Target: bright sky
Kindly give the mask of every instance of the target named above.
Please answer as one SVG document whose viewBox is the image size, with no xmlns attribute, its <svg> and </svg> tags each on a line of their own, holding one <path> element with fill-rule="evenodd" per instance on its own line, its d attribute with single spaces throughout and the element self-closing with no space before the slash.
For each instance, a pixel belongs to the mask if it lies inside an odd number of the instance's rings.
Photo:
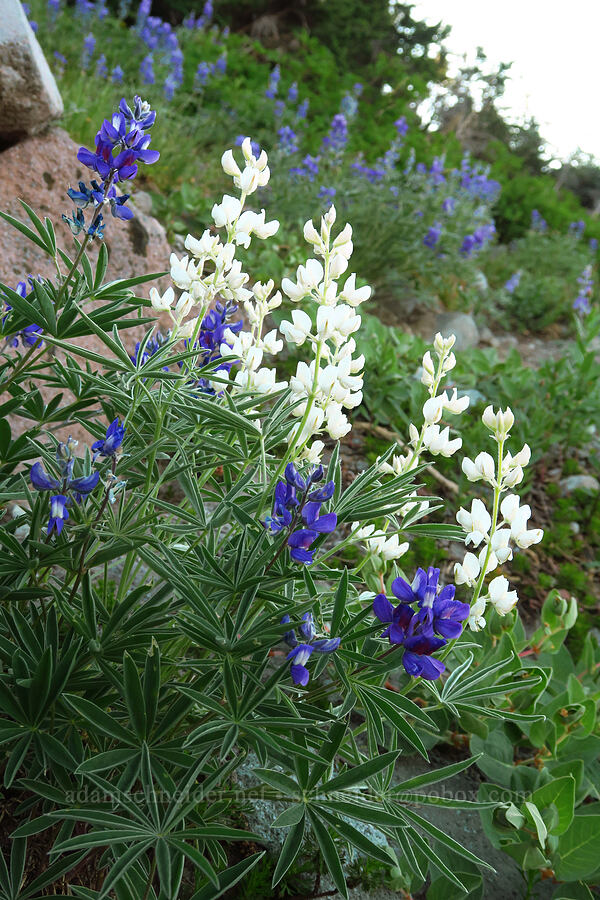
<svg viewBox="0 0 600 900">
<path fill-rule="evenodd" d="M 488 57 L 488 63 L 514 62 L 503 101 L 510 118 L 520 119 L 532 115 L 540 123 L 540 131 L 555 156 L 565 158 L 578 148 L 600 159 L 600 119 L 597 100 L 599 81 L 600 0 L 460 0 L 416 0 L 412 15 L 433 24 L 441 20 L 453 28 L 445 43 L 451 52 L 460 56 L 466 53 L 469 63 L 474 60 L 477 46 L 481 46 Z M 451 72 L 458 68 L 461 59 L 451 57 Z"/>
</svg>

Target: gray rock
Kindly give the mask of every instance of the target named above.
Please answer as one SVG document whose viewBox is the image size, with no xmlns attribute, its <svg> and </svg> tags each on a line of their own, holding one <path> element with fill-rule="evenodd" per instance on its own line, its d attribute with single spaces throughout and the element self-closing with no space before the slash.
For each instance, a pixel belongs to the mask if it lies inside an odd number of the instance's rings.
<svg viewBox="0 0 600 900">
<path fill-rule="evenodd" d="M 444 337 L 454 334 L 456 338 L 455 350 L 460 352 L 468 348 L 476 346 L 479 342 L 479 330 L 472 316 L 466 313 L 454 312 L 446 312 L 438 315 L 436 319 L 436 331 L 441 332 Z"/>
<path fill-rule="evenodd" d="M 49 68 L 39 44 L 29 24 L 19 0 L 2 0 L 0 7 L 2 22 L 0 29 L 0 144 L 8 145 L 15 143 L 23 137 L 42 130 L 49 122 L 61 116 L 63 112 L 63 103 L 53 75 Z"/>
<path fill-rule="evenodd" d="M 478 290 L 483 293 L 487 292 L 489 288 L 488 280 L 485 275 L 482 271 L 476 271 L 473 281 L 473 286 Z"/>
<path fill-rule="evenodd" d="M 135 190 L 135 205 L 143 214 L 151 216 L 152 214 L 153 204 L 151 195 L 147 192 L 142 190 Z"/>
<path fill-rule="evenodd" d="M 590 492 L 598 492 L 600 489 L 600 483 L 594 476 L 586 475 L 572 475 L 560 480 L 559 484 L 563 495 L 569 494 L 576 490 L 582 490 Z"/>
</svg>

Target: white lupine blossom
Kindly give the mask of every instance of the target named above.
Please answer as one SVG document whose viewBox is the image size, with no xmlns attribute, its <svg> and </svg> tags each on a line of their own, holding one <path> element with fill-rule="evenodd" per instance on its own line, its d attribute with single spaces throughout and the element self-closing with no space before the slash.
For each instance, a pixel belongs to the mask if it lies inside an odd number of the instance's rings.
<svg viewBox="0 0 600 900">
<path fill-rule="evenodd" d="M 465 531 L 465 546 L 482 547 L 477 560 L 471 552 L 467 552 L 462 564 L 455 565 L 456 583 L 475 587 L 473 603 L 468 623 L 473 630 L 479 630 L 485 623 L 483 616 L 487 602 L 491 603 L 499 615 L 506 615 L 518 601 L 517 592 L 509 590 L 509 581 L 500 574 L 488 584 L 488 594 L 484 594 L 484 582 L 486 575 L 513 558 L 513 545 L 521 549 L 527 549 L 543 539 L 543 530 L 527 528 L 531 512 L 529 505 L 520 506 L 519 496 L 510 492 L 500 501 L 501 494 L 523 481 L 523 468 L 530 462 L 531 452 L 527 444 L 513 456 L 504 446 L 514 422 L 514 415 L 510 409 L 496 411 L 489 405 L 481 417 L 498 447 L 497 458 L 482 450 L 474 459 L 463 458 L 462 470 L 471 482 L 484 481 L 494 490 L 493 515 L 489 513 L 482 499 L 473 499 L 470 512 L 461 508 L 455 517 Z"/>
<path fill-rule="evenodd" d="M 461 507 L 456 515 L 457 520 L 464 529 L 467 534 L 465 541 L 467 545 L 471 544 L 476 548 L 488 537 L 488 533 L 491 527 L 492 521 L 491 517 L 484 504 L 479 498 L 475 498 L 472 502 L 470 512 Z"/>
<path fill-rule="evenodd" d="M 170 257 L 172 283 L 186 293 L 179 298 L 172 316 L 177 326 L 176 337 L 194 337 L 207 310 L 216 299 L 231 301 L 243 307 L 250 329 L 237 335 L 227 332 L 220 350 L 222 357 L 234 358 L 237 368 L 229 387 L 232 392 L 250 390 L 265 393 L 281 390 L 286 387 L 286 382 L 277 382 L 275 370 L 262 365 L 264 354 L 276 355 L 284 348 L 275 328 L 263 337 L 263 327 L 266 315 L 282 303 L 281 292 L 274 292 L 274 282 L 258 283 L 251 289 L 249 285 L 249 275 L 242 270 L 242 263 L 234 257 L 238 246 L 249 247 L 253 236 L 264 240 L 274 235 L 280 226 L 277 220 L 267 222 L 264 209 L 258 212 L 244 208 L 247 197 L 258 188 L 267 184 L 270 176 L 267 156 L 264 151 L 257 157 L 253 156 L 251 140 L 247 137 L 241 147 L 245 167 L 241 170 L 230 149 L 224 153 L 221 161 L 224 172 L 233 177 L 234 184 L 240 191 L 239 197 L 226 194 L 212 207 L 212 216 L 216 227 L 226 231 L 223 240 L 207 229 L 199 239 L 188 234 L 184 245 L 189 254 L 179 258 L 175 253 Z M 167 292 L 162 298 L 151 293 L 151 302 L 155 308 L 170 308 L 174 298 Z M 199 307 L 198 314 L 192 321 L 182 322 L 196 303 Z M 228 377 L 227 369 L 220 369 L 220 378 Z"/>
<path fill-rule="evenodd" d="M 472 552 L 467 552 L 465 556 L 462 564 L 456 563 L 454 567 L 454 580 L 456 585 L 465 584 L 470 587 L 475 584 L 480 573 L 481 567 L 478 558 Z"/>
<path fill-rule="evenodd" d="M 495 475 L 495 463 L 493 457 L 488 453 L 483 451 L 472 461 L 467 457 L 463 458 L 462 465 L 462 469 L 469 481 L 475 482 L 483 479 L 491 483 Z"/>
<path fill-rule="evenodd" d="M 352 535 L 355 540 L 364 541 L 370 553 L 386 561 L 397 559 L 404 555 L 410 547 L 408 542 L 400 543 L 398 534 L 394 534 L 389 537 L 382 531 L 376 531 L 374 523 L 361 528 L 358 522 L 352 523 Z"/>
<path fill-rule="evenodd" d="M 348 275 L 343 289 L 338 288 L 337 278 L 346 271 L 353 247 L 351 225 L 346 225 L 334 238 L 331 231 L 337 217 L 333 205 L 322 218 L 319 231 L 311 220 L 304 225 L 304 236 L 316 255 L 297 268 L 295 281 L 289 278 L 282 279 L 282 291 L 295 303 L 307 298 L 318 306 L 314 319 L 303 309 L 292 310 L 291 319 L 281 323 L 280 330 L 287 342 L 299 346 L 310 343 L 314 356 L 310 363 L 300 361 L 290 381 L 294 415 L 301 420 L 288 438 L 296 457 L 317 460 L 320 454 L 305 446 L 313 435 L 325 430 L 334 441 L 344 436 L 352 429 L 345 410 L 354 408 L 362 402 L 364 356 L 353 357 L 357 344 L 351 336 L 360 328 L 361 318 L 354 308 L 370 296 L 370 288 L 356 288 L 355 274 Z"/>
<path fill-rule="evenodd" d="M 509 591 L 509 581 L 503 576 L 498 576 L 491 581 L 488 587 L 488 597 L 490 602 L 494 607 L 500 616 L 504 616 L 515 606 L 518 601 L 517 591 Z"/>
<path fill-rule="evenodd" d="M 439 332 L 434 339 L 434 350 L 438 362 L 434 362 L 431 351 L 427 350 L 423 356 L 421 378 L 422 384 L 428 388 L 429 397 L 423 404 L 423 424 L 420 431 L 414 423 L 409 423 L 409 445 L 411 449 L 404 455 L 394 455 L 390 462 L 381 463 L 380 469 L 382 473 L 399 475 L 409 471 L 418 465 L 423 451 L 427 450 L 433 455 L 451 456 L 462 447 L 462 438 L 450 438 L 450 429 L 448 425 L 442 427 L 440 423 L 446 413 L 457 415 L 465 411 L 469 405 L 469 396 L 459 397 L 455 387 L 450 395 L 447 391 L 439 392 L 440 384 L 449 371 L 456 365 L 456 359 L 451 350 L 455 342 L 455 335 L 444 338 Z M 410 510 L 410 504 L 405 508 Z"/>
<path fill-rule="evenodd" d="M 473 631 L 478 631 L 485 627 L 485 620 L 483 617 L 486 607 L 486 603 L 485 599 L 480 597 L 472 604 L 467 622 L 468 627 Z"/>
</svg>

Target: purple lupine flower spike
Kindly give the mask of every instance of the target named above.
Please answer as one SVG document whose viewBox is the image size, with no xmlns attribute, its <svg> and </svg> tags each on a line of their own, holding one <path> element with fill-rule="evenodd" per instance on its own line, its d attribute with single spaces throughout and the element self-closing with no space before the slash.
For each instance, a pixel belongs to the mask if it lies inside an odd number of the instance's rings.
<svg viewBox="0 0 600 900">
<path fill-rule="evenodd" d="M 434 680 L 444 671 L 444 663 L 432 658 L 432 653 L 446 645 L 447 639 L 455 639 L 462 633 L 463 625 L 470 612 L 469 604 L 454 601 L 455 587 L 449 584 L 440 589 L 439 584 L 440 569 L 431 567 L 426 571 L 419 567 L 411 584 L 399 576 L 392 582 L 392 590 L 399 603 L 395 608 L 384 594 L 377 595 L 373 602 L 373 611 L 377 618 L 388 626 L 381 636 L 389 638 L 390 643 L 404 646 L 403 665 L 408 674 Z"/>
</svg>

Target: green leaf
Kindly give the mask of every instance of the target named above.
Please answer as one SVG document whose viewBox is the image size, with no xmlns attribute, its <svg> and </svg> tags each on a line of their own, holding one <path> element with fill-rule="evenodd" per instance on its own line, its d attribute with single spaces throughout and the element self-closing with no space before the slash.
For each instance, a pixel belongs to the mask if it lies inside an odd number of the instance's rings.
<svg viewBox="0 0 600 900">
<path fill-rule="evenodd" d="M 131 723 L 141 741 L 146 737 L 146 729 L 147 723 L 145 709 L 145 700 L 137 667 L 132 657 L 126 652 L 123 657 L 124 692 Z"/>
<path fill-rule="evenodd" d="M 253 773 L 272 787 L 282 792 L 285 796 L 296 797 L 301 793 L 299 786 L 293 779 L 286 775 L 277 771 L 263 768 L 256 768 Z"/>
<path fill-rule="evenodd" d="M 309 818 L 327 868 L 338 891 L 348 900 L 348 892 L 344 874 L 340 860 L 334 842 L 329 834 L 327 827 L 323 824 L 318 815 L 309 808 L 308 810 Z"/>
<path fill-rule="evenodd" d="M 389 752 L 373 758 L 359 765 L 349 769 L 322 785 L 319 790 L 319 794 L 331 793 L 337 791 L 363 783 L 370 777 L 374 775 L 393 764 L 400 754 L 400 750 Z"/>
<path fill-rule="evenodd" d="M 300 849 L 305 829 L 305 817 L 303 814 L 301 819 L 292 826 L 286 837 L 276 865 L 272 881 L 272 886 L 275 887 L 283 877 L 293 863 Z"/>
<path fill-rule="evenodd" d="M 298 824 L 304 816 L 306 811 L 304 803 L 298 803 L 289 807 L 276 818 L 271 824 L 272 827 L 287 827 Z"/>
<path fill-rule="evenodd" d="M 575 800 L 575 779 L 570 775 L 562 777 L 556 777 L 541 787 L 534 791 L 529 800 L 540 810 L 553 806 L 557 809 L 558 816 L 558 823 L 549 829 L 552 835 L 563 835 L 567 830 L 573 821 Z"/>
<path fill-rule="evenodd" d="M 72 695 L 64 694 L 63 698 L 72 708 L 82 716 L 88 726 L 97 729 L 106 736 L 110 736 L 122 742 L 127 746 L 131 746 L 135 744 L 134 736 L 122 726 L 112 717 L 95 704 L 83 698 Z"/>
<path fill-rule="evenodd" d="M 562 881 L 574 881 L 588 878 L 597 871 L 600 865 L 600 859 L 598 851 L 600 844 L 600 815 L 586 815 L 576 814 L 568 830 L 560 838 L 557 854 L 558 860 L 554 867 L 556 878 Z"/>
<path fill-rule="evenodd" d="M 261 851 L 243 860 L 239 863 L 218 874 L 218 888 L 208 885 L 196 892 L 190 900 L 215 900 L 231 889 L 243 879 L 252 868 L 263 858 L 265 851 Z"/>
</svg>

